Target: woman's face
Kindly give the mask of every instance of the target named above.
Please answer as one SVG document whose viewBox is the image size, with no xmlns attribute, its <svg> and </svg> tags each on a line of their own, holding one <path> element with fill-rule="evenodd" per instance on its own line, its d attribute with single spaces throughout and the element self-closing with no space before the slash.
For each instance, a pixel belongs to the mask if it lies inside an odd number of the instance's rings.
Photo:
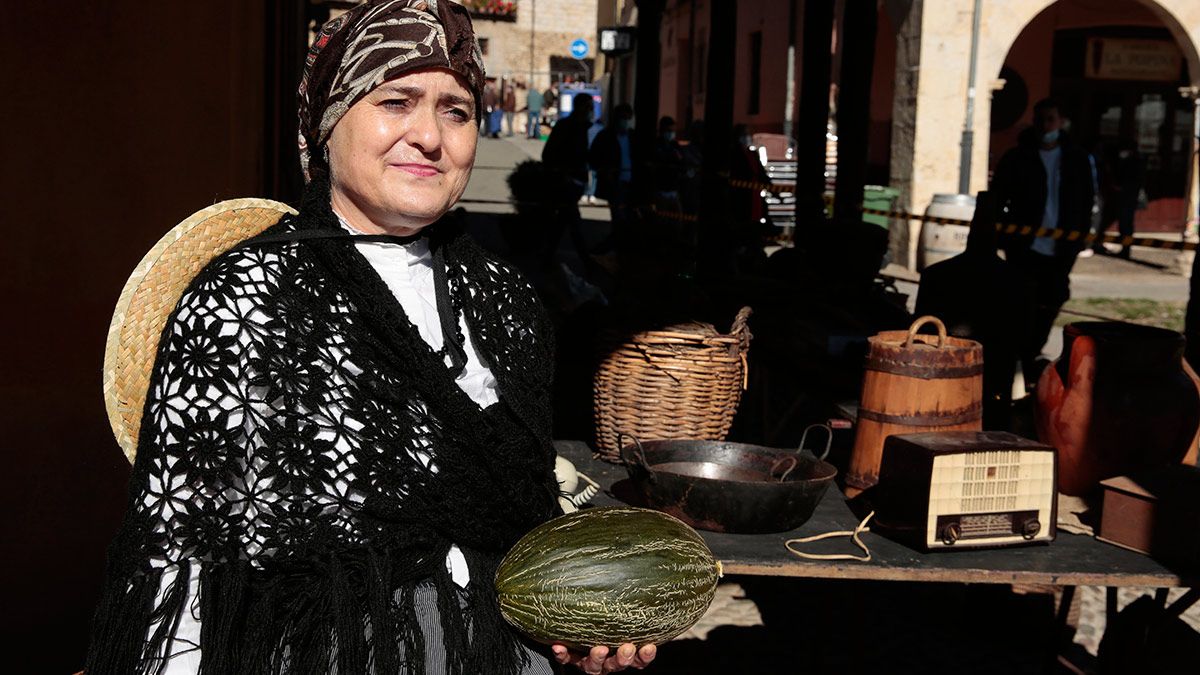
<svg viewBox="0 0 1200 675">
<path fill-rule="evenodd" d="M 328 142 L 333 208 L 355 228 L 370 233 L 411 234 L 436 221 L 460 198 L 467 184 L 477 151 L 478 125 L 472 95 L 457 76 L 445 70 L 425 70 L 406 74 L 383 84 L 352 106 L 335 125 Z"/>
</svg>

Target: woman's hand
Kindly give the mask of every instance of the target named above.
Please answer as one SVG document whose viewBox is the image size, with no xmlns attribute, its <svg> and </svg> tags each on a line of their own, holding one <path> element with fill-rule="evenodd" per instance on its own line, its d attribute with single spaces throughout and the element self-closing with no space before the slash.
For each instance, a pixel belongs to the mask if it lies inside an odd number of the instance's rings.
<svg viewBox="0 0 1200 675">
<path fill-rule="evenodd" d="M 599 646 L 594 647 L 587 653 L 574 652 L 562 645 L 553 645 L 552 649 L 558 663 L 574 665 L 590 675 L 622 671 L 629 667 L 641 669 L 650 664 L 656 656 L 656 646 L 652 644 L 646 645 L 639 650 L 633 644 L 627 643 L 618 648 L 610 657 L 608 647 Z"/>
</svg>

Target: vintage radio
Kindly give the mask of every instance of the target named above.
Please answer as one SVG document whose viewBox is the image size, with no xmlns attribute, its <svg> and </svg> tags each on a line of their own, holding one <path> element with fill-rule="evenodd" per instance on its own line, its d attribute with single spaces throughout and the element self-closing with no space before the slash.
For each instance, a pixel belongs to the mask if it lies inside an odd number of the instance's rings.
<svg viewBox="0 0 1200 675">
<path fill-rule="evenodd" d="M 1054 448 L 1006 432 L 949 431 L 888 436 L 885 443 L 878 482 L 872 501 L 876 511 L 871 530 L 925 551 L 955 548 L 993 547 L 1053 541 L 1056 531 L 1057 456 Z"/>
</svg>

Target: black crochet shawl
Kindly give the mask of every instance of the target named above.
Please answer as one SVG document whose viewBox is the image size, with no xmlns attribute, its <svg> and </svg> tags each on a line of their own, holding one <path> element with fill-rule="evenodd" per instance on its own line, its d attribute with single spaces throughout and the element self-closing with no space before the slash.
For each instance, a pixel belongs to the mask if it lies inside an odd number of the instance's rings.
<svg viewBox="0 0 1200 675">
<path fill-rule="evenodd" d="M 428 229 L 435 261 L 444 261 L 452 307 L 464 316 L 477 351 L 498 379 L 500 402 L 482 410 L 457 384 L 443 357 L 427 345 L 377 273 L 344 237 L 280 242 L 279 232 L 336 231 L 327 185 L 311 187 L 299 216 L 287 218 L 253 241 L 216 258 L 191 282 L 163 332 L 143 416 L 126 520 L 109 553 L 109 571 L 88 657 L 88 675 L 156 672 L 185 604 L 187 573 L 199 565 L 202 672 L 424 673 L 424 648 L 412 601 L 416 585 L 432 580 L 437 589 L 450 670 L 454 673 L 515 673 L 527 657 L 498 613 L 492 579 L 500 557 L 523 533 L 557 513 L 549 405 L 553 351 L 546 317 L 531 288 L 510 269 L 487 255 L 448 218 Z M 464 551 L 471 577 L 464 611 L 444 564 L 452 542 Z M 159 592 L 165 570 L 178 570 L 178 577 Z M 444 337 L 461 349 L 462 335 Z"/>
</svg>

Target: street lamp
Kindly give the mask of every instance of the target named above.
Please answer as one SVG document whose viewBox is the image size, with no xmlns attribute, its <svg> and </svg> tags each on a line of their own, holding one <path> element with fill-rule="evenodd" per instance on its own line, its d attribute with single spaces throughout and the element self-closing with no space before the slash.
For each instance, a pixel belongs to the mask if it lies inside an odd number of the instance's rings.
<svg viewBox="0 0 1200 675">
<path fill-rule="evenodd" d="M 975 100 L 978 41 L 980 29 L 981 0 L 974 0 L 972 31 L 971 38 L 966 108 L 966 115 L 962 134 L 959 185 L 958 194 L 969 194 L 969 187 L 973 147 L 973 120 L 975 108 Z"/>
</svg>

